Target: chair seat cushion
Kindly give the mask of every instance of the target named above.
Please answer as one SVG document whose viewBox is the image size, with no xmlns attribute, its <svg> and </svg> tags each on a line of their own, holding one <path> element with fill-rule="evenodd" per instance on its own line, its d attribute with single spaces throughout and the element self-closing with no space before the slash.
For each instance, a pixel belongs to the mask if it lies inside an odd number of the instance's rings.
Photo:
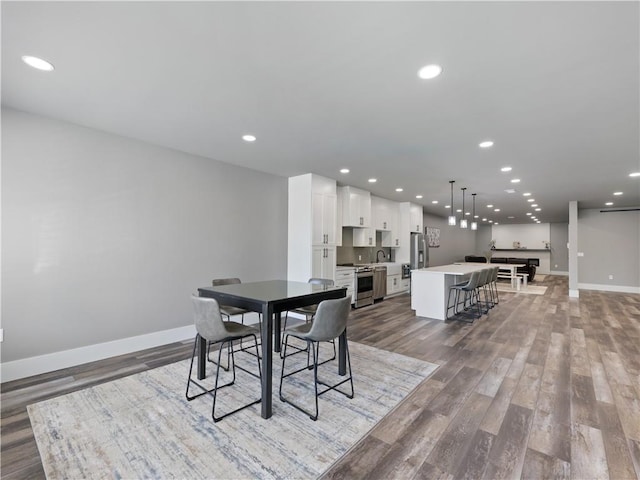
<svg viewBox="0 0 640 480">
<path fill-rule="evenodd" d="M 245 325 L 240 323 L 231 321 L 223 322 L 228 335 L 226 339 L 239 338 L 250 335 L 259 335 L 259 330 L 255 327 L 249 325 Z M 214 341 L 220 341 L 223 339 L 214 340 L 208 339 Z"/>
<path fill-rule="evenodd" d="M 318 306 L 316 305 L 312 305 L 303 307 L 301 307 L 293 310 L 291 311 L 300 314 L 314 316 L 317 311 Z"/>
<path fill-rule="evenodd" d="M 302 323 L 304 324 L 299 324 L 292 327 L 286 329 L 284 333 L 286 335 L 291 335 L 298 338 L 305 340 L 307 339 L 306 335 L 308 334 L 312 327 L 312 323 Z"/>
</svg>

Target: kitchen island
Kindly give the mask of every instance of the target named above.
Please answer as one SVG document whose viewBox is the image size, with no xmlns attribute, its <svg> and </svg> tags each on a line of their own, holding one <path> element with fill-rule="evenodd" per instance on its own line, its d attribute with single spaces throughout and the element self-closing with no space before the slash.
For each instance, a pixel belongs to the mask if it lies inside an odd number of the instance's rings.
<svg viewBox="0 0 640 480">
<path fill-rule="evenodd" d="M 453 285 L 462 281 L 462 277 L 469 275 L 473 272 L 481 270 L 490 266 L 489 264 L 453 264 L 413 270 L 411 272 L 411 308 L 416 311 L 416 316 L 445 320 L 447 317 L 446 306 L 449 293 L 449 288 Z"/>
</svg>

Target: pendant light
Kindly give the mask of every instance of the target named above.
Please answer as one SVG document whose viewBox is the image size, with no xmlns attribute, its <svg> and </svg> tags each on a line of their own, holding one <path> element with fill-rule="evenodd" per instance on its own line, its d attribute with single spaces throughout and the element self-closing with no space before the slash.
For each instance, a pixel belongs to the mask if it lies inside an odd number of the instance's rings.
<svg viewBox="0 0 640 480">
<path fill-rule="evenodd" d="M 462 199 L 462 218 L 460 222 L 460 228 L 465 229 L 468 227 L 466 218 L 464 218 L 465 214 L 465 208 L 464 210 L 465 200 L 465 193 L 466 187 L 462 187 L 461 189 L 463 194 Z"/>
<path fill-rule="evenodd" d="M 473 200 L 473 210 L 472 208 L 473 219 L 471 223 L 471 230 L 477 230 L 478 226 L 477 222 L 475 220 L 476 216 L 475 215 L 475 201 L 476 193 L 474 193 L 472 194 Z"/>
<path fill-rule="evenodd" d="M 453 185 L 456 181 L 449 181 L 449 182 L 451 186 L 451 197 L 450 210 L 450 214 L 448 218 L 448 225 L 451 226 L 455 226 L 456 224 L 456 218 L 454 214 L 453 193 Z"/>
</svg>

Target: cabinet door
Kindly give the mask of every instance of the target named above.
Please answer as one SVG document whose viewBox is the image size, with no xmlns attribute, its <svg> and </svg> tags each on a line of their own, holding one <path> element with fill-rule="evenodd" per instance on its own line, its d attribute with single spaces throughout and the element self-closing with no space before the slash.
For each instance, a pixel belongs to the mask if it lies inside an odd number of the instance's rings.
<svg viewBox="0 0 640 480">
<path fill-rule="evenodd" d="M 325 194 L 323 200 L 323 215 L 322 226 L 323 232 L 326 236 L 326 243 L 329 245 L 335 245 L 337 241 L 336 231 L 337 201 L 337 196 L 333 195 Z"/>
<path fill-rule="evenodd" d="M 422 206 L 418 205 L 410 204 L 410 232 L 423 233 L 423 211 Z"/>
<path fill-rule="evenodd" d="M 371 196 L 371 208 L 372 226 L 378 231 L 387 231 L 391 230 L 391 222 L 390 201 L 379 197 Z"/>
<path fill-rule="evenodd" d="M 320 193 L 314 193 L 312 199 L 312 243 L 315 245 L 325 244 L 326 245 L 336 245 L 336 211 L 337 199 L 335 195 Z"/>
<path fill-rule="evenodd" d="M 370 227 L 371 223 L 371 197 L 369 192 L 348 186 L 340 188 L 343 206 L 343 226 L 364 227 Z"/>
<path fill-rule="evenodd" d="M 371 228 L 353 228 L 353 247 L 376 247 L 376 231 Z"/>
<path fill-rule="evenodd" d="M 336 256 L 336 251 L 335 247 L 329 246 L 314 246 L 312 249 L 312 277 L 330 279 L 335 280 Z"/>
</svg>

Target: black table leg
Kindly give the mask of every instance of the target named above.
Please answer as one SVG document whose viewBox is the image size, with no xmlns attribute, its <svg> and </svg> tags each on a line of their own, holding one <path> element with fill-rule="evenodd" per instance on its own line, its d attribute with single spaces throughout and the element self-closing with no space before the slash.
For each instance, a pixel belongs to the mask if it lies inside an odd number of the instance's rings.
<svg viewBox="0 0 640 480">
<path fill-rule="evenodd" d="M 338 373 L 343 376 L 346 375 L 346 350 L 347 334 L 346 330 L 340 335 L 339 340 L 338 360 L 339 366 Z"/>
<path fill-rule="evenodd" d="M 261 414 L 263 418 L 267 419 L 271 417 L 272 413 L 272 357 L 273 335 L 273 308 L 268 304 L 263 306 L 262 317 L 261 347 L 262 349 L 262 373 Z"/>
<path fill-rule="evenodd" d="M 274 324 L 273 328 L 274 334 L 274 352 L 281 352 L 281 312 L 277 312 L 274 316 Z"/>
<path fill-rule="evenodd" d="M 198 359 L 197 364 L 197 378 L 202 381 L 206 376 L 206 368 L 207 342 L 201 337 L 199 337 L 197 352 Z"/>
</svg>

